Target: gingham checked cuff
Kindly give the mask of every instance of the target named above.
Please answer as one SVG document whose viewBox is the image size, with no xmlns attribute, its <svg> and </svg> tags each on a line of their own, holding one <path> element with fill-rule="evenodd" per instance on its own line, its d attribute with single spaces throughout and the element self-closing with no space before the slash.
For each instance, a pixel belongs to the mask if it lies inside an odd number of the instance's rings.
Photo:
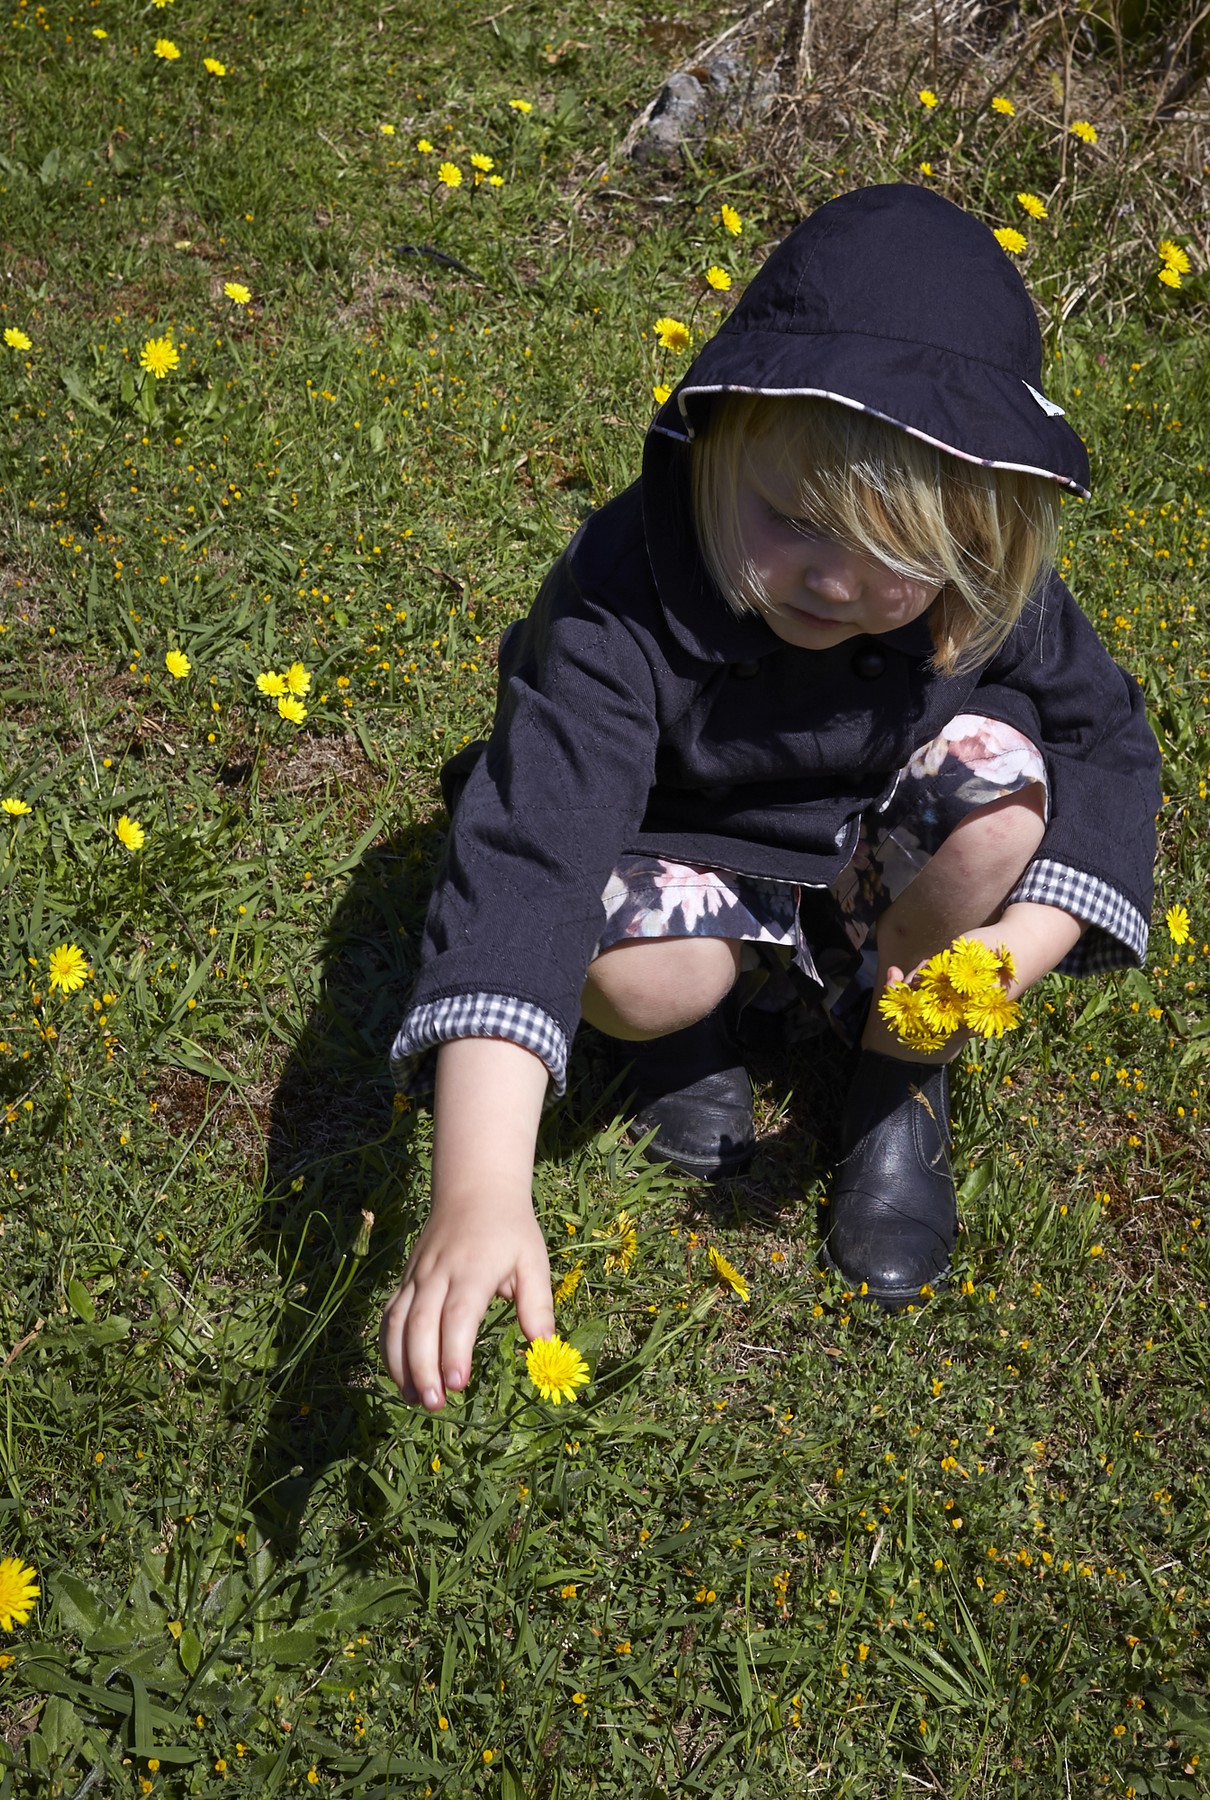
<svg viewBox="0 0 1210 1800">
<path fill-rule="evenodd" d="M 1049 859 L 1039 859 L 1030 865 L 1005 904 L 1022 901 L 1056 906 L 1087 922 L 1090 928 L 1057 967 L 1056 972 L 1065 975 L 1088 975 L 1144 963 L 1148 939 L 1148 921 L 1118 890 L 1097 878 Z"/>
<path fill-rule="evenodd" d="M 569 1042 L 561 1027 L 541 1007 L 513 996 L 489 993 L 475 993 L 451 997 L 421 1005 L 407 1015 L 391 1049 L 391 1065 L 396 1084 L 412 1093 L 430 1090 L 433 1083 L 432 1058 L 418 1064 L 415 1059 L 444 1042 L 472 1037 L 497 1038 L 516 1043 L 538 1056 L 550 1073 L 556 1098 L 565 1092 Z"/>
</svg>

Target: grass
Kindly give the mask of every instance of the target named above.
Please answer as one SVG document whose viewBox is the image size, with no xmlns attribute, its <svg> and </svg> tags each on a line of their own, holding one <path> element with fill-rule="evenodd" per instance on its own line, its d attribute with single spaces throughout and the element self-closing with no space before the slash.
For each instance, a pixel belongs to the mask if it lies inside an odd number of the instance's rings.
<svg viewBox="0 0 1210 1800">
<path fill-rule="evenodd" d="M 578 22 L 540 0 L 474 23 L 417 6 L 85 8 L 11 6 L 0 73 L 5 329 L 32 340 L 1 351 L 0 771 L 29 813 L 3 816 L 0 1551 L 35 1565 L 43 1597 L 0 1654 L 0 1794 L 644 1796 L 1197 1795 L 1210 1745 L 1207 1424 L 1206 853 L 1206 257 L 1174 131 L 1149 120 L 1144 76 L 1115 94 L 1116 53 L 1042 39 L 1006 85 L 1014 117 L 990 109 L 985 71 L 921 61 L 830 122 L 788 114 L 718 133 L 675 169 L 613 167 L 610 152 L 667 68 L 670 37 L 624 0 Z M 795 216 L 852 181 L 926 176 L 1028 240 L 1026 267 L 1048 322 L 1047 384 L 1093 443 L 1097 496 L 1066 509 L 1065 571 L 1109 644 L 1142 682 L 1166 761 L 1155 957 L 1148 972 L 1037 990 L 1019 1034 L 971 1056 L 955 1097 L 965 1226 L 948 1295 L 897 1319 L 855 1308 L 815 1262 L 837 1078 L 808 1059 L 758 1066 L 766 1148 L 749 1184 L 715 1196 L 650 1168 L 626 1142 L 584 1045 L 569 1098 L 548 1116 L 536 1195 L 558 1270 L 585 1268 L 561 1319 L 595 1373 L 583 1401 L 556 1409 L 532 1398 L 507 1310 L 489 1315 L 469 1393 L 432 1419 L 405 1410 L 378 1366 L 372 1334 L 426 1200 L 427 1119 L 394 1105 L 385 1070 L 443 825 L 436 769 L 491 718 L 494 643 L 582 516 L 633 476 L 654 385 L 677 374 L 652 325 L 668 314 L 707 334 L 732 301 L 703 281 L 717 263 L 741 285 Z M 302 663 L 306 720 L 290 724 L 255 678 Z M 49 991 L 50 952 L 75 943 L 90 972 L 77 992 Z M 688 5 L 676 19 L 685 53 L 721 28 L 718 9 Z M 1178 291 L 1157 282 L 1161 236 L 1185 246 L 1192 266 Z M 158 381 L 138 366 L 143 343 L 171 333 L 180 363 Z M 622 1208 L 638 1223 L 636 1259 L 607 1269 Z M 746 1307 L 710 1271 L 712 1243 L 747 1277 Z M 1100 97 L 1096 147 L 1062 135 Z M 491 156 L 504 185 L 474 184 L 470 153 Z M 1179 902 L 1193 933 L 1178 949 L 1162 919 Z M 122 814 L 146 830 L 138 852 L 114 836 Z M 1044 196 L 1049 219 L 1030 222 L 1016 191 Z"/>
</svg>

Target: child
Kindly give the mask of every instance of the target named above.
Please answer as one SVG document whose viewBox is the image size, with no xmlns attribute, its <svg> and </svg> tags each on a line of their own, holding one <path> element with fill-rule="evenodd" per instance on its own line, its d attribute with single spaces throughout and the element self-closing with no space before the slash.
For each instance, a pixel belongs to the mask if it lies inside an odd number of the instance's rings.
<svg viewBox="0 0 1210 1800">
<path fill-rule="evenodd" d="M 453 827 L 427 923 L 421 973 L 395 1051 L 397 1061 L 438 1044 L 431 1212 L 382 1324 L 383 1356 L 403 1394 L 432 1410 L 467 1383 L 476 1329 L 493 1294 L 510 1299 L 530 1340 L 554 1332 L 547 1254 L 530 1202 L 535 1140 L 548 1081 L 562 1092 L 568 1047 L 580 1016 L 633 1047 L 639 1126 L 656 1132 L 653 1153 L 703 1175 L 736 1173 L 753 1153 L 751 1089 L 733 1040 L 740 970 L 781 961 L 861 1047 L 843 1118 L 824 1259 L 883 1306 L 900 1307 L 946 1274 L 957 1228 L 945 1066 L 957 1042 L 930 1056 L 902 1045 L 868 1001 L 963 933 L 1012 952 L 1014 995 L 1054 968 L 1075 975 L 1140 962 L 1146 947 L 1159 758 L 1135 682 L 1112 662 L 1052 567 L 1061 491 L 1089 492 L 1085 446 L 1042 390 L 1040 333 L 1022 280 L 988 229 L 931 191 L 899 185 L 862 189 L 823 205 L 776 250 L 650 427 L 641 479 L 588 521 L 546 579 L 532 615 L 504 635 L 494 733 L 446 766 Z M 865 961 L 863 1005 L 846 964 Z"/>
</svg>

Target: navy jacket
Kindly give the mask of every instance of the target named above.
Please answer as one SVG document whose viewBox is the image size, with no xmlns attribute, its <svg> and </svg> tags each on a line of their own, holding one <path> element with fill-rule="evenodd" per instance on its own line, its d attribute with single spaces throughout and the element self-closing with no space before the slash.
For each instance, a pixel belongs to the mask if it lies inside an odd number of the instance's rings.
<svg viewBox="0 0 1210 1800">
<path fill-rule="evenodd" d="M 428 916 L 413 1008 L 472 992 L 508 995 L 543 1009 L 569 1038 L 577 1025 L 583 977 L 603 924 L 602 889 L 622 853 L 645 852 L 791 883 L 826 885 L 845 866 L 855 845 L 861 812 L 887 798 L 909 756 L 962 710 L 1014 724 L 1045 751 L 1052 815 L 1037 860 L 1086 876 L 1096 903 L 1083 912 L 1121 941 L 1087 965 L 1139 961 L 1149 912 L 1160 762 L 1137 682 L 1112 661 L 1062 581 L 1052 572 L 999 652 L 982 669 L 951 677 L 932 672 L 926 622 L 818 652 L 787 645 L 759 617 L 737 617 L 708 582 L 686 520 L 685 448 L 652 434 L 643 480 L 589 519 L 550 573 L 528 618 L 507 630 L 500 651 L 497 718 L 489 741 L 464 750 L 445 771 L 447 798 L 456 801 L 450 839 Z"/>
</svg>

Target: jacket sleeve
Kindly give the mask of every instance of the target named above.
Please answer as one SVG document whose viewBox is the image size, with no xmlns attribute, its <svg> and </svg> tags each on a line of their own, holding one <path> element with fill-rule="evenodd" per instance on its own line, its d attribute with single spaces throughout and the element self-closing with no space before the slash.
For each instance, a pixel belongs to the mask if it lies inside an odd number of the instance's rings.
<svg viewBox="0 0 1210 1800">
<path fill-rule="evenodd" d="M 1144 959 L 1152 901 L 1157 815 L 1161 805 L 1159 749 L 1145 716 L 1140 684 L 1113 661 L 1065 585 L 1053 572 L 985 672 L 972 699 L 979 709 L 1008 720 L 1030 735 L 1045 755 L 1049 788 L 1048 824 L 1036 857 L 1011 897 L 1058 905 L 1084 919 L 1092 927 L 1059 969 L 1065 974 L 1088 973 Z"/>
<path fill-rule="evenodd" d="M 654 777 L 657 736 L 655 683 L 649 661 L 630 631 L 609 610 L 581 592 L 572 573 L 573 545 L 547 577 L 532 615 L 505 635 L 495 725 L 458 798 L 423 937 L 421 968 L 394 1060 L 437 1040 L 414 1041 L 423 1020 L 442 1020 L 441 1035 L 516 1035 L 509 1019 L 541 1020 L 542 1055 L 559 1085 L 566 1048 L 576 1028 L 584 976 L 604 924 L 602 894 L 625 841 L 639 826 Z M 470 1007 L 479 1024 L 446 1031 Z M 489 997 L 491 1005 L 482 1019 L 471 996 Z"/>
</svg>

